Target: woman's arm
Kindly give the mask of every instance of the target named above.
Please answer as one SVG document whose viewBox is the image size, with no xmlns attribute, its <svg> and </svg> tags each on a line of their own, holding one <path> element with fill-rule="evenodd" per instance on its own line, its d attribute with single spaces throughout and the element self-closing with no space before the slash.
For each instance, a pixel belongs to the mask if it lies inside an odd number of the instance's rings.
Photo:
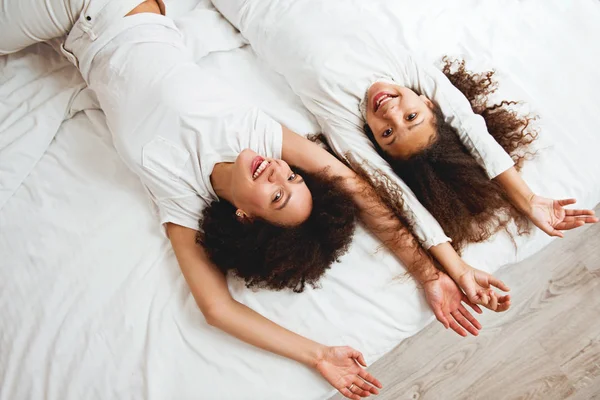
<svg viewBox="0 0 600 400">
<path fill-rule="evenodd" d="M 544 232 L 551 236 L 563 237 L 561 230 L 570 230 L 584 225 L 587 223 L 596 223 L 598 221 L 593 210 L 575 210 L 565 209 L 562 207 L 575 203 L 576 199 L 553 200 L 536 195 L 529 187 L 513 166 L 510 169 L 498 175 L 495 179 L 504 189 L 508 196 L 512 204 Z"/>
<path fill-rule="evenodd" d="M 364 224 L 393 252 L 425 290 L 428 301 L 437 318 L 446 328 L 450 327 L 462 336 L 467 334 L 459 327 L 461 326 L 475 335 L 480 327 L 479 323 L 469 314 L 461 303 L 465 298 L 457 285 L 445 281 L 447 276 L 436 268 L 432 259 L 421 247 L 410 232 L 381 201 L 371 185 L 361 179 L 349 168 L 321 147 L 284 127 L 283 132 L 283 158 L 289 163 L 310 172 L 317 172 L 327 168 L 329 173 L 344 178 L 344 183 L 359 208 L 359 215 Z M 450 259 L 446 264 L 456 263 L 456 259 Z M 448 257 L 445 252 L 440 257 Z M 474 308 L 478 313 L 480 308 Z"/>
<path fill-rule="evenodd" d="M 169 223 L 167 229 L 174 251 L 183 274 L 200 309 L 204 315 L 207 323 L 220 329 L 245 342 L 268 351 L 297 361 L 311 368 L 317 369 L 325 379 L 348 398 L 356 399 L 367 396 L 367 392 L 378 394 L 377 389 L 358 378 L 360 377 L 380 388 L 380 382 L 359 366 L 357 361 L 366 366 L 363 356 L 357 351 L 348 347 L 328 347 L 298 335 L 280 326 L 233 299 L 229 292 L 225 277 L 217 267 L 212 264 L 201 247 L 196 242 L 196 230 Z M 347 389 L 354 383 L 353 394 Z"/>
</svg>

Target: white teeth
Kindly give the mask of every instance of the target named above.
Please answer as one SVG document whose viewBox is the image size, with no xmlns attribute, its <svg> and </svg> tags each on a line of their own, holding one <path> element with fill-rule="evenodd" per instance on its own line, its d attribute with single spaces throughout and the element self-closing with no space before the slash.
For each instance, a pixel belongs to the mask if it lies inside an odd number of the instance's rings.
<svg viewBox="0 0 600 400">
<path fill-rule="evenodd" d="M 253 175 L 253 179 L 257 179 L 270 163 L 268 160 L 263 160 L 259 166 L 256 170 Z"/>
<path fill-rule="evenodd" d="M 381 105 L 390 100 L 393 98 L 391 95 L 385 95 L 378 99 L 377 106 L 378 109 Z"/>
</svg>

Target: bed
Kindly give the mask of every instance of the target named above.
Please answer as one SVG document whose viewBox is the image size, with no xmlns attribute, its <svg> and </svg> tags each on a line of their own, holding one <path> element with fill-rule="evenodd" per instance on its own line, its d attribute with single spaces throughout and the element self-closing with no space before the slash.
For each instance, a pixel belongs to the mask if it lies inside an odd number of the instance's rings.
<svg viewBox="0 0 600 400">
<path fill-rule="evenodd" d="M 0 400 L 29 399 L 326 399 L 335 392 L 319 375 L 304 366 L 237 341 L 206 324 L 180 272 L 167 239 L 156 227 L 156 216 L 141 184 L 117 157 L 101 110 L 75 69 L 59 56 L 49 44 L 40 44 L 0 60 Z M 499 97 L 522 99 L 539 118 L 538 156 L 524 167 L 523 175 L 535 191 L 554 198 L 577 197 L 579 207 L 592 208 L 600 202 L 600 108 L 596 97 L 600 90 L 600 74 L 596 71 L 600 56 L 600 4 L 596 1 L 462 1 L 450 3 L 438 0 L 422 4 L 405 1 L 387 3 L 399 20 L 409 12 L 412 18 L 402 18 L 405 40 L 420 57 L 437 63 L 443 54 L 465 57 L 472 69 L 497 68 L 501 86 Z M 300 293 L 247 290 L 239 280 L 229 277 L 229 286 L 235 298 L 288 329 L 329 345 L 348 345 L 361 350 L 370 364 L 435 319 L 415 282 L 406 276 L 404 268 L 365 230 L 359 226 L 350 251 L 328 271 L 319 288 Z M 273 72 L 206 0 L 167 0 L 168 11 L 191 37 L 198 63 L 209 74 L 221 75 L 278 121 L 303 134 L 318 132 L 318 125 L 282 77 Z M 516 239 L 516 247 L 504 232 L 487 242 L 467 247 L 463 257 L 472 265 L 490 272 L 540 251 L 552 240 L 539 231 Z"/>
</svg>

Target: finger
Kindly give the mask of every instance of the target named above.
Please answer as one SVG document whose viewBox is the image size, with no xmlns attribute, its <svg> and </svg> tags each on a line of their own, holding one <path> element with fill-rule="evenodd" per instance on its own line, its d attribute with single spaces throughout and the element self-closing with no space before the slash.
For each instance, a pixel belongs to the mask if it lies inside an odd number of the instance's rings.
<svg viewBox="0 0 600 400">
<path fill-rule="evenodd" d="M 501 312 L 505 311 L 509 309 L 511 304 L 510 297 L 510 295 L 506 295 L 498 298 L 498 306 L 496 310 L 496 312 Z"/>
<path fill-rule="evenodd" d="M 550 226 L 548 229 L 541 229 L 550 236 L 564 238 L 564 234 L 558 230 Z"/>
<path fill-rule="evenodd" d="M 500 302 L 496 310 L 496 312 L 503 312 L 509 309 L 511 304 L 510 299 L 508 299 L 508 300 Z"/>
<path fill-rule="evenodd" d="M 454 319 L 450 321 L 450 328 L 456 332 L 458 334 L 463 337 L 467 337 L 467 333 Z"/>
<path fill-rule="evenodd" d="M 358 351 L 353 349 L 351 356 L 353 358 L 361 365 L 364 367 L 367 367 L 366 362 L 362 354 Z"/>
<path fill-rule="evenodd" d="M 353 383 L 357 386 L 359 387 L 365 392 L 373 394 L 378 394 L 379 392 L 377 388 L 360 379 L 356 379 Z"/>
<path fill-rule="evenodd" d="M 357 395 L 351 392 L 348 388 L 345 387 L 338 390 L 344 397 L 354 400 L 360 400 L 360 396 Z"/>
<path fill-rule="evenodd" d="M 466 331 L 470 333 L 474 336 L 478 336 L 478 329 L 471 324 L 458 310 L 452 311 L 452 315 L 458 324 L 463 327 Z"/>
<path fill-rule="evenodd" d="M 489 305 L 490 299 L 488 294 L 485 290 L 482 290 L 478 291 L 478 296 L 480 300 L 478 303 L 477 301 L 477 303 L 486 307 Z"/>
<path fill-rule="evenodd" d="M 489 302 L 489 297 L 485 291 L 480 289 L 476 292 L 475 296 L 471 297 L 469 297 L 469 301 L 474 302 L 472 303 L 478 304 L 482 306 L 487 307 Z"/>
<path fill-rule="evenodd" d="M 572 216 L 587 215 L 591 216 L 595 215 L 595 211 L 591 210 L 573 209 L 565 209 L 566 215 L 568 216 Z"/>
<path fill-rule="evenodd" d="M 358 376 L 368 383 L 378 388 L 382 388 L 382 383 L 378 380 L 372 375 L 367 371 L 363 369 L 362 369 L 358 372 Z"/>
<path fill-rule="evenodd" d="M 476 304 L 475 304 L 469 300 L 467 296 L 463 294 L 463 296 L 462 301 L 467 304 L 476 312 L 480 314 L 484 313 L 483 312 L 481 308 Z"/>
<path fill-rule="evenodd" d="M 576 199 L 572 198 L 568 199 L 559 200 L 557 201 L 560 206 L 564 206 L 577 203 L 576 202 Z"/>
<path fill-rule="evenodd" d="M 577 216 L 576 219 L 580 221 L 584 221 L 586 223 L 595 223 L 599 221 L 600 220 L 596 217 L 594 216 Z"/>
<path fill-rule="evenodd" d="M 498 301 L 499 305 L 508 301 L 510 301 L 510 295 L 505 295 L 500 297 L 499 296 Z"/>
<path fill-rule="evenodd" d="M 490 284 L 498 288 L 503 291 L 507 292 L 511 290 L 510 289 L 504 282 L 497 278 L 493 276 L 490 276 L 489 281 Z"/>
<path fill-rule="evenodd" d="M 354 382 L 349 386 L 349 390 L 353 393 L 361 397 L 368 397 L 370 396 L 370 392 L 362 389 Z"/>
<path fill-rule="evenodd" d="M 566 216 L 563 220 L 562 222 L 572 222 L 580 221 L 589 222 L 587 221 L 593 222 L 598 220 L 598 218 L 594 216 L 576 215 L 572 216 Z"/>
<path fill-rule="evenodd" d="M 481 325 L 475 317 L 461 304 L 458 309 L 458 310 L 473 326 L 479 330 L 483 328 L 482 327 Z"/>
<path fill-rule="evenodd" d="M 560 229 L 559 226 L 564 223 L 576 223 L 580 222 L 587 223 L 594 223 L 598 222 L 598 218 L 593 216 L 568 216 L 570 217 L 565 217 L 561 223 L 556 226 L 557 229 Z"/>
<path fill-rule="evenodd" d="M 577 228 L 582 226 L 585 225 L 585 221 L 581 220 L 576 221 L 562 222 L 556 225 L 555 229 L 563 231 L 565 230 L 569 230 Z"/>
<path fill-rule="evenodd" d="M 498 307 L 498 299 L 496 294 L 495 291 L 491 290 L 490 293 L 490 305 L 491 309 L 495 311 Z"/>
<path fill-rule="evenodd" d="M 447 329 L 449 328 L 449 322 L 447 318 L 445 316 L 441 309 L 441 307 L 436 307 L 433 309 L 434 313 L 434 314 L 439 322 L 442 323 L 446 330 Z"/>
</svg>

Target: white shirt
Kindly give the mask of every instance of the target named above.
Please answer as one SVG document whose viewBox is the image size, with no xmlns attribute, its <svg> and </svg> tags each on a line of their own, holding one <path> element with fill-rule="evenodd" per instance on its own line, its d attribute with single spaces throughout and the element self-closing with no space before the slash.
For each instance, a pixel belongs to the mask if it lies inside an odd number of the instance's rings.
<svg viewBox="0 0 600 400">
<path fill-rule="evenodd" d="M 417 63 L 401 44 L 395 25 L 399 22 L 390 19 L 384 3 L 358 0 L 213 0 L 215 5 L 245 36 L 259 55 L 284 76 L 309 110 L 314 114 L 335 152 L 343 158 L 348 152 L 383 172 L 401 187 L 404 193 L 405 210 L 415 223 L 415 234 L 426 248 L 449 240 L 433 216 L 423 207 L 403 181 L 395 175 L 392 169 L 377 153 L 364 132 L 364 120 L 359 106 L 371 84 L 378 80 L 390 80 L 426 96 L 439 106 L 447 121 L 457 132 L 462 141 L 491 179 L 514 165 L 510 157 L 488 132 L 483 118 L 473 112 L 468 101 L 460 91 L 453 86 L 440 70 Z"/>
<path fill-rule="evenodd" d="M 89 73 L 89 85 L 97 94 L 113 136 L 115 147 L 126 164 L 138 175 L 157 206 L 161 223 L 170 222 L 198 230 L 202 209 L 218 198 L 211 185 L 210 176 L 215 164 L 221 162 L 233 162 L 243 149 L 249 148 L 266 157 L 281 158 L 282 132 L 280 124 L 255 107 L 243 104 L 226 84 L 206 75 L 194 61 L 183 43 L 181 34 L 168 18 L 151 14 L 140 14 L 132 17 L 140 21 L 114 37 L 93 59 Z"/>
</svg>

